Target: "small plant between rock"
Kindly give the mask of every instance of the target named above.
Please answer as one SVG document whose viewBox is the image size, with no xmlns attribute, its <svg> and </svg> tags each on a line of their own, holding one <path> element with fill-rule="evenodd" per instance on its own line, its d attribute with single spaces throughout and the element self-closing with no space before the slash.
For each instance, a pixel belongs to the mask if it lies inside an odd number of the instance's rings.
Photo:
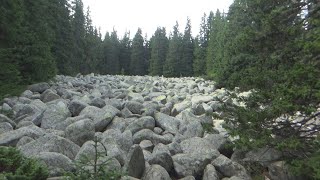
<svg viewBox="0 0 320 180">
<path fill-rule="evenodd" d="M 111 170 L 109 169 L 110 165 L 112 162 L 110 157 L 107 157 L 107 150 L 103 143 L 100 142 L 96 136 L 95 135 L 94 141 L 94 145 L 93 143 L 95 153 L 93 159 L 85 155 L 81 156 L 80 159 L 75 162 L 76 170 L 74 173 L 68 172 L 66 175 L 66 179 L 79 180 L 85 180 L 83 179 L 90 180 L 119 180 L 123 174 L 119 171 L 115 170 Z M 100 152 L 98 148 L 100 145 L 103 147 L 104 151 Z"/>
</svg>

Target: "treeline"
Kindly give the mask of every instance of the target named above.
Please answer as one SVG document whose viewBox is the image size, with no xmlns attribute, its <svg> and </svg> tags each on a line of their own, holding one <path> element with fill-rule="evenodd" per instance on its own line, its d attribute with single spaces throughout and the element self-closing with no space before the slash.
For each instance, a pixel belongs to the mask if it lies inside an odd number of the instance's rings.
<svg viewBox="0 0 320 180">
<path fill-rule="evenodd" d="M 45 81 L 57 74 L 74 75 L 78 73 L 86 74 L 92 72 L 102 74 L 144 75 L 149 74 L 154 75 L 177 76 L 190 76 L 203 74 L 204 48 L 208 43 L 208 37 L 213 17 L 213 13 L 208 17 L 203 17 L 202 31 L 201 38 L 200 36 L 195 39 L 191 36 L 191 23 L 189 18 L 183 33 L 180 32 L 178 22 L 173 28 L 171 35 L 167 37 L 166 29 L 159 27 L 151 38 L 143 37 L 141 29 L 138 29 L 132 40 L 130 37 L 130 32 L 126 32 L 120 39 L 116 31 L 108 32 L 102 37 L 100 30 L 93 26 L 89 9 L 85 13 L 84 10 L 82 0 L 57 0 L 53 1 L 47 0 L 36 1 L 20 0 L 0 0 L 0 60 L 0 78 L 1 94 L 11 92 L 21 85 L 29 84 L 34 82 Z M 203 51 L 198 54 L 193 54 L 198 51 Z"/>
</svg>

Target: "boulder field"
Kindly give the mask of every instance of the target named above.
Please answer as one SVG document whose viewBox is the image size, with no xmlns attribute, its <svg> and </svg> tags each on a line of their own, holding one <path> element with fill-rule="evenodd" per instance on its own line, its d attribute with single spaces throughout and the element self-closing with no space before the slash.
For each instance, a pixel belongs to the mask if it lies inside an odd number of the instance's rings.
<svg viewBox="0 0 320 180">
<path fill-rule="evenodd" d="M 74 171 L 74 162 L 84 155 L 92 159 L 95 157 L 94 139 L 98 139 L 105 148 L 99 146 L 97 151 L 106 151 L 105 157 L 99 158 L 109 158 L 111 163 L 106 168 L 123 172 L 127 175 L 122 179 L 164 180 L 177 179 L 190 180 L 194 179 L 213 180 L 247 180 L 251 178 L 245 168 L 236 161 L 231 159 L 232 150 L 226 148 L 226 144 L 230 142 L 227 132 L 220 126 L 224 121 L 212 119 L 212 113 L 219 113 L 223 102 L 238 103 L 230 97 L 231 92 L 225 89 L 216 89 L 214 82 L 198 78 L 171 78 L 144 76 L 97 75 L 91 74 L 85 76 L 81 75 L 74 77 L 58 75 L 51 81 L 31 85 L 18 97 L 4 98 L 1 105 L 1 112 L 11 112 L 10 115 L 0 114 L 0 146 L 10 146 L 17 147 L 25 156 L 37 158 L 47 164 L 51 177 L 62 176 L 64 171 Z M 207 132 L 208 126 L 213 127 L 213 132 Z"/>
</svg>

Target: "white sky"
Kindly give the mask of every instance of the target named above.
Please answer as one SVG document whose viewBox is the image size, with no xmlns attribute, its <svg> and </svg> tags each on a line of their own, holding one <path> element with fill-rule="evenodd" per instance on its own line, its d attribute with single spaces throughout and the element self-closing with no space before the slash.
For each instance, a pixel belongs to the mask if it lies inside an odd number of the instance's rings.
<svg viewBox="0 0 320 180">
<path fill-rule="evenodd" d="M 193 37 L 199 33 L 199 26 L 204 13 L 208 15 L 210 11 L 215 12 L 218 8 L 222 13 L 223 9 L 226 13 L 233 0 L 83 0 L 85 13 L 88 5 L 90 7 L 91 17 L 93 21 L 93 25 L 101 28 L 102 36 L 104 37 L 106 31 L 110 32 L 115 28 L 119 37 L 122 37 L 125 31 L 129 30 L 132 38 L 137 31 L 138 27 L 142 28 L 143 37 L 147 32 L 148 38 L 150 38 L 158 26 L 165 27 L 168 34 L 171 32 L 176 21 L 178 21 L 180 32 L 183 32 L 186 24 L 187 17 L 191 18 L 192 33 Z"/>
</svg>

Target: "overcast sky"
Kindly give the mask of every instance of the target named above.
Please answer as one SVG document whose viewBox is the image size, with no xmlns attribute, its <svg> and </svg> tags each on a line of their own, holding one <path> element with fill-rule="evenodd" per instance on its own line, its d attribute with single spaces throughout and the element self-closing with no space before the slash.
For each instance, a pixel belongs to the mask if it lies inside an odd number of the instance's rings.
<svg viewBox="0 0 320 180">
<path fill-rule="evenodd" d="M 233 1 L 234 0 L 83 0 L 85 11 L 88 5 L 90 7 L 91 17 L 95 26 L 100 27 L 103 37 L 106 31 L 111 32 L 114 28 L 118 31 L 118 36 L 122 37 L 125 31 L 127 30 L 131 32 L 131 37 L 133 37 L 139 26 L 142 30 L 143 36 L 147 33 L 149 39 L 150 38 L 158 26 L 166 27 L 167 33 L 171 32 L 176 21 L 178 21 L 180 33 L 184 31 L 187 17 L 191 18 L 192 32 L 193 37 L 199 33 L 199 27 L 203 13 L 207 14 L 211 11 L 216 11 L 216 9 L 227 12 L 228 8 Z"/>
</svg>

